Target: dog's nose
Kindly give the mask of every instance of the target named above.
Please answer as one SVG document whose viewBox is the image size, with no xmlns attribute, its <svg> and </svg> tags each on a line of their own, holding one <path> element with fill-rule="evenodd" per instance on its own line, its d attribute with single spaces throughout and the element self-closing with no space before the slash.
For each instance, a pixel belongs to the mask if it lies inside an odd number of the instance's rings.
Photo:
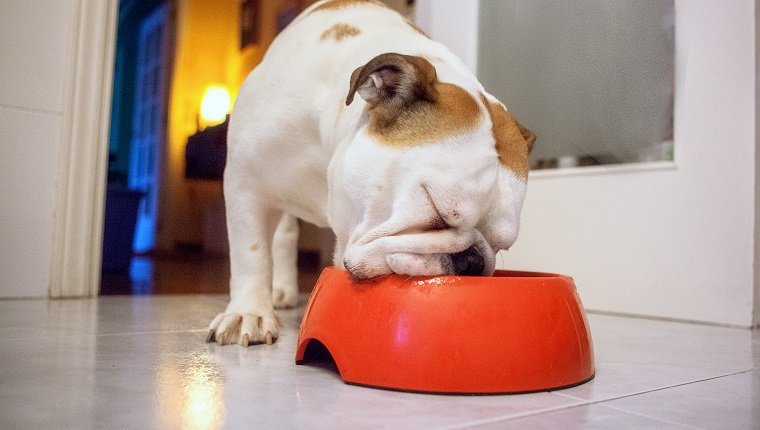
<svg viewBox="0 0 760 430">
<path fill-rule="evenodd" d="M 480 252 L 473 246 L 472 246 L 464 251 L 457 253 L 451 254 L 455 275 L 472 276 L 482 275 L 485 267 L 484 259 Z"/>
</svg>

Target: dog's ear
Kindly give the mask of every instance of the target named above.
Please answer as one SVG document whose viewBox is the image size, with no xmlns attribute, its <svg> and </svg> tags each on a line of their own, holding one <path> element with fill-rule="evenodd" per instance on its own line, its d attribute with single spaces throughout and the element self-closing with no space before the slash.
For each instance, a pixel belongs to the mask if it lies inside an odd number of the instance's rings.
<svg viewBox="0 0 760 430">
<path fill-rule="evenodd" d="M 431 63 L 422 57 L 410 56 L 394 53 L 386 53 L 378 56 L 369 61 L 366 65 L 358 68 L 352 73 L 349 90 L 346 100 L 346 105 L 350 105 L 356 93 L 372 107 L 382 104 L 392 109 L 401 109 L 419 100 L 434 102 L 437 96 L 435 85 L 437 81 L 437 77 L 435 69 Z"/>
<path fill-rule="evenodd" d="M 527 145 L 529 154 L 532 150 L 536 139 L 536 135 L 521 124 L 517 120 L 513 118 L 519 130 Z"/>
</svg>

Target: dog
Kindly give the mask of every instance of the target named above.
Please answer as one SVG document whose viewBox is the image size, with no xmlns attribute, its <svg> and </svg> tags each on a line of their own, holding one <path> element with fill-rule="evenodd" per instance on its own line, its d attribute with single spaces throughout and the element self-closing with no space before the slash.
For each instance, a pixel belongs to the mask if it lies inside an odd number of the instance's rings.
<svg viewBox="0 0 760 430">
<path fill-rule="evenodd" d="M 336 237 L 334 265 L 350 272 L 358 280 L 394 273 L 408 275 L 492 275 L 497 251 L 509 249 L 516 240 L 528 176 L 528 156 L 536 136 L 514 119 L 502 104 L 487 92 L 461 60 L 399 14 L 374 0 L 325 0 L 311 5 L 276 37 L 262 61 L 242 84 L 229 124 L 227 162 L 223 178 L 231 263 L 229 306 L 211 321 L 207 340 L 221 344 L 270 344 L 278 338 L 280 324 L 273 310 L 297 305 L 297 218 L 332 229 Z"/>
</svg>

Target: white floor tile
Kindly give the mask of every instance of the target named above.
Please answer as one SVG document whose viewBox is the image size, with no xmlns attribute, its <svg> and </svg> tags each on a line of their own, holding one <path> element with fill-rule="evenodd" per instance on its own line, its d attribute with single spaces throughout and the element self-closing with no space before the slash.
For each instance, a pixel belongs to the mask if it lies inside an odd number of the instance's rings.
<svg viewBox="0 0 760 430">
<path fill-rule="evenodd" d="M 751 330 L 662 321 L 589 314 L 589 318 L 595 351 L 596 377 L 590 383 L 557 392 L 564 395 L 591 401 L 597 401 L 644 392 L 699 380 L 753 369 L 760 365 L 760 349 L 756 345 L 753 351 L 753 336 L 760 336 Z"/>
<path fill-rule="evenodd" d="M 745 429 L 760 429 L 760 370 L 743 373 L 680 386 L 602 403 L 603 405 L 656 418 L 665 418 L 678 423 L 712 429 L 740 430 Z"/>
<path fill-rule="evenodd" d="M 512 429 L 551 430 L 561 429 L 566 430 L 579 430 L 632 429 L 643 430 L 647 429 L 660 430 L 694 428 L 669 422 L 627 413 L 600 406 L 590 405 L 579 406 L 539 415 L 534 415 L 506 421 L 500 421 L 478 426 L 471 427 L 472 429 L 483 430 L 495 429 L 506 430 Z"/>
<path fill-rule="evenodd" d="M 0 300 L 0 335 L 4 339 L 28 339 L 32 338 L 65 336 L 186 330 L 199 330 L 207 327 L 214 313 L 223 311 L 227 300 L 225 296 L 110 296 L 97 299 L 69 300 Z"/>
</svg>

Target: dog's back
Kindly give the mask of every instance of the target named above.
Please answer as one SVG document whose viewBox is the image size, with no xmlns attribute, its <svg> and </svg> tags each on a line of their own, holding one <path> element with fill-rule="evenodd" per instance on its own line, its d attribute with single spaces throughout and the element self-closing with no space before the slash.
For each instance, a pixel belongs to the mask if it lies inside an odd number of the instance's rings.
<svg viewBox="0 0 760 430">
<path fill-rule="evenodd" d="M 458 58 L 442 45 L 432 41 L 419 29 L 399 14 L 383 5 L 369 0 L 327 0 L 313 5 L 296 18 L 273 42 L 260 65 L 249 75 L 241 89 L 232 115 L 229 134 L 229 162 L 260 166 L 255 173 L 257 180 L 266 182 L 266 187 L 282 201 L 283 209 L 301 218 L 321 226 L 329 224 L 324 216 L 327 197 L 326 171 L 333 151 L 355 131 L 363 109 L 358 103 L 346 107 L 345 102 L 352 71 L 379 54 L 390 52 L 424 56 L 434 63 L 446 64 L 446 68 L 438 67 L 440 79 L 479 91 L 479 84 Z M 308 186 L 291 187 L 294 183 Z"/>
</svg>

